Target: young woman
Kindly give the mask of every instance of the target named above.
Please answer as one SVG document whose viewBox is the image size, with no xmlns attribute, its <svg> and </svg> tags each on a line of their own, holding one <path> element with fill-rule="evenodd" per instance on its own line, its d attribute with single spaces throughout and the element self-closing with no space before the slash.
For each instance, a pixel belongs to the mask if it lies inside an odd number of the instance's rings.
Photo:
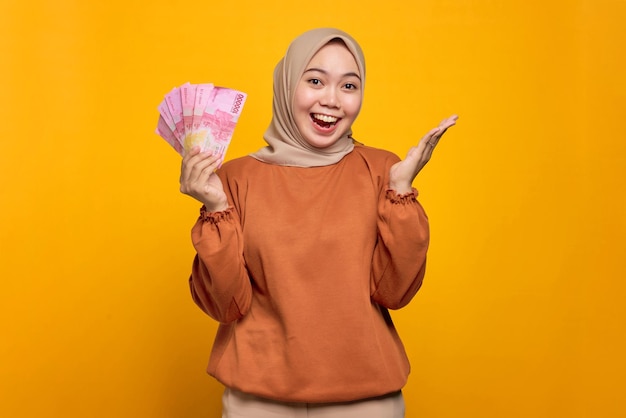
<svg viewBox="0 0 626 418">
<path fill-rule="evenodd" d="M 192 150 L 183 159 L 180 182 L 182 191 L 204 204 L 191 234 L 196 253 L 190 280 L 191 293 L 197 306 L 220 323 L 207 371 L 226 386 L 223 398 L 223 417 L 360 417 L 393 418 L 405 416 L 401 390 L 409 374 L 409 362 L 387 309 L 403 308 L 419 290 L 424 276 L 429 237 L 428 222 L 411 183 L 429 159 L 442 134 L 457 121 L 455 116 L 446 119 L 409 151 L 404 161 L 387 151 L 364 146 L 353 141 L 351 127 L 361 108 L 365 78 L 365 63 L 361 48 L 351 36 L 339 30 L 326 28 L 309 31 L 294 40 L 274 71 L 273 119 L 264 136 L 268 146 L 248 156 L 229 161 L 220 168 L 218 157 Z"/>
</svg>

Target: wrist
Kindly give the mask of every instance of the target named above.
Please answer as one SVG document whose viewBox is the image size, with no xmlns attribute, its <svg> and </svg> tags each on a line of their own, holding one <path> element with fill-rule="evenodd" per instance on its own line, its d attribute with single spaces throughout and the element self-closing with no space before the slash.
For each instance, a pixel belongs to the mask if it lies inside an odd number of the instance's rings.
<svg viewBox="0 0 626 418">
<path fill-rule="evenodd" d="M 409 183 L 398 183 L 390 182 L 389 185 L 389 189 L 394 191 L 399 195 L 410 193 L 413 191 L 413 186 Z"/>
<path fill-rule="evenodd" d="M 207 204 L 205 203 L 203 207 L 206 212 L 220 212 L 224 211 L 228 209 L 228 205 L 226 204 Z"/>
</svg>

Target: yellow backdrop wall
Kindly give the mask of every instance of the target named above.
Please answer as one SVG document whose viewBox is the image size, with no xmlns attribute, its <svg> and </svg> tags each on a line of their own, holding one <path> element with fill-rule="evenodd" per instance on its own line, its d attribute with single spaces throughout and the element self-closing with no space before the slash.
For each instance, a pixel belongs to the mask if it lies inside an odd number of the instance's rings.
<svg viewBox="0 0 626 418">
<path fill-rule="evenodd" d="M 216 325 L 192 304 L 186 284 L 193 252 L 188 235 L 199 205 L 178 192 L 179 157 L 154 132 L 158 105 L 166 91 L 184 82 L 208 82 L 240 89 L 250 94 L 227 158 L 240 156 L 263 146 L 262 135 L 271 115 L 271 71 L 292 38 L 313 26 L 335 26 L 352 33 L 362 44 L 369 65 L 364 107 L 354 129 L 357 140 L 402 154 L 430 128 L 452 112 L 462 116 L 415 184 L 431 219 L 433 237 L 426 283 L 410 306 L 393 314 L 414 367 L 405 392 L 409 418 L 620 417 L 625 415 L 624 259 L 626 226 L 624 105 L 626 97 L 624 58 L 626 2 L 617 0 L 494 1 L 426 0 L 275 2 L 137 1 L 3 0 L 0 6 L 0 116 L 0 330 L 0 417 L 218 417 L 221 386 L 204 373 Z"/>
</svg>

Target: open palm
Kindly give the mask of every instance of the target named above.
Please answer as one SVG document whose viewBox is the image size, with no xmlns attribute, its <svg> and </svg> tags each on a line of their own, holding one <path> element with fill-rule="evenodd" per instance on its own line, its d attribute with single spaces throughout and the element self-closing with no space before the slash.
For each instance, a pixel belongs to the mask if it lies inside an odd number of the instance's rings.
<svg viewBox="0 0 626 418">
<path fill-rule="evenodd" d="M 451 127 L 455 125 L 458 118 L 456 114 L 441 121 L 438 127 L 430 130 L 419 142 L 416 146 L 410 148 L 404 160 L 393 165 L 390 169 L 390 179 L 389 184 L 390 188 L 401 194 L 410 192 L 412 188 L 412 182 L 430 159 L 434 149 L 445 132 Z"/>
</svg>

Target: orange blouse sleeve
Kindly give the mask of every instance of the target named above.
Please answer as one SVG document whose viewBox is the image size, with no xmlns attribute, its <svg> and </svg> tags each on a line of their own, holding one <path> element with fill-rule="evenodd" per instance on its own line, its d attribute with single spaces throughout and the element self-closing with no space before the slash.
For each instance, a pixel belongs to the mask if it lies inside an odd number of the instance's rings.
<svg viewBox="0 0 626 418">
<path fill-rule="evenodd" d="M 423 208 L 417 200 L 417 189 L 404 195 L 397 195 L 395 191 L 386 189 L 379 200 L 378 239 L 374 253 L 371 277 L 371 296 L 374 301 L 383 306 L 390 309 L 398 309 L 408 304 L 420 288 L 424 277 L 426 264 L 426 256 L 429 243 L 429 231 L 428 218 Z"/>
<path fill-rule="evenodd" d="M 197 253 L 193 261 L 192 272 L 189 281 L 191 293 L 194 301 L 203 311 L 216 320 L 222 323 L 228 323 L 240 318 L 246 314 L 250 306 L 252 289 L 243 256 L 243 243 L 241 226 L 237 215 L 232 207 L 222 212 L 209 212 L 203 207 L 196 223 L 192 229 L 192 242 Z"/>
</svg>

